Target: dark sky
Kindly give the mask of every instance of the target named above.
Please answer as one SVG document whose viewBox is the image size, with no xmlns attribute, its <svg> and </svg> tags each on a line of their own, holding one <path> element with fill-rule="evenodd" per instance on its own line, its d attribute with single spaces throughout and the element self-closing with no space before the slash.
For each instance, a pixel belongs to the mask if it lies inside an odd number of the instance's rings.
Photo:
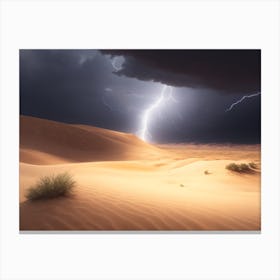
<svg viewBox="0 0 280 280">
<path fill-rule="evenodd" d="M 20 50 L 20 110 L 21 114 L 70 123 L 82 123 L 136 134 L 141 132 L 143 125 L 143 118 L 148 109 L 157 103 L 165 87 L 163 98 L 157 107 L 150 112 L 147 124 L 147 137 L 149 141 L 160 143 L 177 143 L 186 142 L 209 143 L 260 143 L 260 95 L 245 99 L 230 110 L 226 111 L 231 104 L 239 100 L 245 95 L 261 93 L 260 83 L 261 55 L 260 50 L 101 50 Z"/>
</svg>

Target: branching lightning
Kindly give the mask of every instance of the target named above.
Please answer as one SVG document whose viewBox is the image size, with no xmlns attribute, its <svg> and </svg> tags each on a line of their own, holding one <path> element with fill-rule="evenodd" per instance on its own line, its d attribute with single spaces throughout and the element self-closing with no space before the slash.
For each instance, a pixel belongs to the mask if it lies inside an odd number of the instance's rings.
<svg viewBox="0 0 280 280">
<path fill-rule="evenodd" d="M 143 140 L 147 142 L 148 138 L 152 138 L 148 128 L 149 127 L 149 123 L 154 111 L 159 107 L 161 106 L 164 101 L 171 100 L 177 104 L 177 100 L 174 98 L 173 93 L 173 88 L 170 86 L 164 85 L 158 98 L 154 103 L 145 110 L 141 121 L 141 127 L 140 131 L 136 134 Z M 122 69 L 122 65 L 124 62 L 124 58 L 120 56 L 115 56 L 111 61 L 112 66 L 114 70 L 118 71 Z M 112 111 L 112 107 L 108 104 L 103 96 L 102 102 L 103 100 L 104 105 L 108 107 Z"/>
<path fill-rule="evenodd" d="M 172 92 L 172 87 L 164 85 L 162 89 L 158 99 L 150 106 L 146 109 L 143 115 L 141 123 L 141 128 L 139 133 L 138 134 L 138 135 L 142 140 L 147 141 L 148 136 L 152 137 L 151 136 L 151 135 L 148 128 L 149 127 L 149 123 L 154 111 L 159 107 L 160 107 L 165 100 L 172 100 L 175 102 L 177 102 L 177 100 L 173 97 Z M 169 92 L 168 90 L 169 88 Z"/>
<path fill-rule="evenodd" d="M 226 112 L 231 111 L 233 107 L 245 100 L 245 99 L 254 97 L 259 95 L 261 94 L 259 91 L 259 93 L 248 95 L 243 96 L 242 98 L 232 104 L 231 105 L 227 110 L 226 108 Z"/>
</svg>

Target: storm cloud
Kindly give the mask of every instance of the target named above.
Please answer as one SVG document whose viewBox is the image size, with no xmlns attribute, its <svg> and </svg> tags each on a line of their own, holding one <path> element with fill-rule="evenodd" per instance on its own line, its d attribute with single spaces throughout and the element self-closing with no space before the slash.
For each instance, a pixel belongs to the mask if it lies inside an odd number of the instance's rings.
<svg viewBox="0 0 280 280">
<path fill-rule="evenodd" d="M 43 118 L 62 122 L 86 124 L 131 133 L 137 133 L 141 127 L 141 123 L 144 112 L 157 100 L 164 84 L 173 86 L 173 99 L 166 100 L 159 110 L 155 110 L 149 122 L 149 129 L 153 142 L 166 143 L 192 142 L 205 143 L 260 143 L 260 116 L 261 96 L 247 99 L 233 108 L 230 112 L 226 112 L 227 108 L 245 94 L 260 91 L 260 51 L 256 50 L 177 50 L 52 50 L 20 50 L 20 114 Z M 113 60 L 122 57 L 117 61 Z"/>
<path fill-rule="evenodd" d="M 260 82 L 261 64 L 261 54 L 260 50 L 104 50 L 101 52 L 115 56 L 121 55 L 125 57 L 125 62 L 122 66 L 121 70 L 115 72 L 117 75 L 137 78 L 139 80 L 159 82 L 173 86 L 178 87 L 211 88 L 219 91 L 223 93 L 237 93 L 241 94 L 259 92 L 261 86 Z"/>
<path fill-rule="evenodd" d="M 137 114 L 130 113 L 136 98 L 138 106 L 146 100 L 141 95 L 135 98 L 134 92 L 142 93 L 151 89 L 151 86 L 140 81 L 138 82 L 133 79 L 121 78 L 112 74 L 113 70 L 109 59 L 105 58 L 99 51 L 92 50 L 20 50 L 20 113 L 33 116 L 71 123 L 78 123 L 91 124 L 107 128 L 129 132 L 134 128 L 136 122 Z"/>
</svg>

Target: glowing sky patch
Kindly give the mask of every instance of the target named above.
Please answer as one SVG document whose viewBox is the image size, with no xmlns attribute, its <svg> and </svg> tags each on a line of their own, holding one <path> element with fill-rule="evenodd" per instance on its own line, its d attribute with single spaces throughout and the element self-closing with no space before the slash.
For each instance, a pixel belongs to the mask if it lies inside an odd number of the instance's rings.
<svg viewBox="0 0 280 280">
<path fill-rule="evenodd" d="M 115 71 L 118 71 L 122 69 L 122 66 L 125 60 L 122 56 L 117 56 L 113 58 L 112 61 L 112 65 Z"/>
</svg>

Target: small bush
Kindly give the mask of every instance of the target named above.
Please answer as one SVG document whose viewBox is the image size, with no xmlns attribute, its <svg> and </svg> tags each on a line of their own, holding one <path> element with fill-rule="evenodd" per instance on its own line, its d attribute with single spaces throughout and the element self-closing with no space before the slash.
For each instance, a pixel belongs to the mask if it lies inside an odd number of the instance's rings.
<svg viewBox="0 0 280 280">
<path fill-rule="evenodd" d="M 250 168 L 257 169 L 258 167 L 256 163 L 252 162 L 251 162 L 248 164 Z"/>
<path fill-rule="evenodd" d="M 239 164 L 233 163 L 231 163 L 227 165 L 226 168 L 227 169 L 231 171 L 237 172 L 240 173 L 249 173 L 253 170 L 251 170 L 249 165 L 244 163 Z"/>
<path fill-rule="evenodd" d="M 205 169 L 204 174 L 207 175 L 211 174 L 207 169 L 206 171 Z"/>
<path fill-rule="evenodd" d="M 38 182 L 32 187 L 27 190 L 26 197 L 29 200 L 48 199 L 71 194 L 74 187 L 75 187 L 76 183 L 72 178 L 72 176 L 67 173 L 63 173 L 55 176 L 47 176 L 40 178 Z"/>
</svg>

